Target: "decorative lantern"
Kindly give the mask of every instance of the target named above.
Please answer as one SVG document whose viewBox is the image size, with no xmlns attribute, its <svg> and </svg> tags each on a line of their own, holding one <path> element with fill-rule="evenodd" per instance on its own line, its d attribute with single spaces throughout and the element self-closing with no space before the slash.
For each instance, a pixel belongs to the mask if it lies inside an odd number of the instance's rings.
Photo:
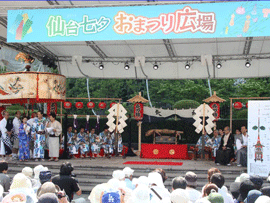
<svg viewBox="0 0 270 203">
<path fill-rule="evenodd" d="M 67 109 L 71 109 L 72 105 L 72 103 L 67 101 L 68 102 L 64 102 L 64 108 Z"/>
<path fill-rule="evenodd" d="M 118 103 L 114 102 L 113 102 L 110 104 L 110 108 L 114 105 Z"/>
<path fill-rule="evenodd" d="M 248 108 L 248 101 L 246 104 L 246 108 Z"/>
<path fill-rule="evenodd" d="M 242 109 L 243 105 L 241 102 L 236 102 L 233 104 L 234 108 L 239 110 Z"/>
<path fill-rule="evenodd" d="M 216 102 L 212 103 L 209 104 L 210 108 L 212 108 L 214 112 L 213 115 L 215 118 L 214 122 L 215 121 L 217 121 L 220 117 L 220 104 Z"/>
<path fill-rule="evenodd" d="M 78 109 L 82 109 L 83 107 L 83 103 L 81 102 L 76 102 L 75 107 Z"/>
<path fill-rule="evenodd" d="M 100 102 L 98 106 L 99 106 L 100 109 L 105 109 L 106 107 L 106 103 L 104 102 Z"/>
<path fill-rule="evenodd" d="M 87 103 L 88 110 L 89 109 L 93 109 L 95 107 L 95 103 L 91 101 Z"/>
<path fill-rule="evenodd" d="M 143 119 L 143 104 L 139 102 L 138 102 L 134 104 L 134 118 L 138 121 Z"/>
</svg>

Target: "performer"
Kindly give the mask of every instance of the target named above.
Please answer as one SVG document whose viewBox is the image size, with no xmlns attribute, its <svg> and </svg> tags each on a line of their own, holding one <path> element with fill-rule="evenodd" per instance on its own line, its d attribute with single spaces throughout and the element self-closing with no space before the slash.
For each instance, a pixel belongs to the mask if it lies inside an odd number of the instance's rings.
<svg viewBox="0 0 270 203">
<path fill-rule="evenodd" d="M 75 133 L 70 139 L 68 143 L 69 153 L 73 156 L 71 157 L 76 158 L 75 155 L 78 154 L 79 146 L 78 137 L 77 139 L 77 134 Z"/>
<path fill-rule="evenodd" d="M 108 133 L 109 134 L 105 137 L 103 145 L 105 156 L 105 157 L 110 158 L 111 158 L 111 156 L 113 152 L 113 147 L 114 141 L 113 137 L 114 137 L 112 134 Z"/>
<path fill-rule="evenodd" d="M 237 165 L 238 167 L 245 166 L 246 168 L 247 164 L 247 151 L 248 141 L 248 137 L 247 130 L 245 126 L 242 126 L 241 129 L 241 137 L 239 137 L 236 141 L 237 154 L 236 152 Z"/>
<path fill-rule="evenodd" d="M 218 165 L 220 165 L 221 164 L 230 166 L 231 165 L 230 162 L 231 158 L 235 157 L 234 156 L 234 146 L 233 148 L 234 142 L 234 136 L 230 133 L 230 129 L 227 125 L 224 129 L 224 134 L 222 137 L 219 149 L 217 151 L 215 163 Z"/>
<path fill-rule="evenodd" d="M 48 133 L 49 133 L 49 157 L 50 157 L 49 161 L 54 161 L 52 160 L 59 161 L 59 136 L 61 135 L 62 131 L 62 127 L 60 123 L 56 119 L 56 115 L 55 113 L 51 113 L 50 118 L 50 122 L 48 125 L 47 132 L 49 128 L 50 129 Z"/>
<path fill-rule="evenodd" d="M 218 132 L 217 130 L 214 130 L 212 140 L 212 147 L 213 157 L 216 157 L 216 152 L 219 148 L 219 146 L 221 141 L 221 137 L 219 137 Z"/>
<path fill-rule="evenodd" d="M 96 134 L 95 133 L 95 128 L 92 128 L 90 133 L 89 136 L 91 145 L 92 157 L 95 159 L 100 152 L 102 142 L 100 138 L 101 137 Z"/>
<path fill-rule="evenodd" d="M 31 158 L 33 158 L 34 146 L 35 141 L 33 136 L 30 136 L 30 141 L 29 145 L 30 149 L 30 154 Z M 37 117 L 37 113 L 33 112 L 32 114 L 32 118 L 27 121 L 28 125 L 29 124 L 32 130 L 33 124 L 35 121 L 35 120 L 39 119 Z"/>
<path fill-rule="evenodd" d="M 10 139 L 12 135 L 12 131 L 13 125 L 12 127 L 12 122 L 9 122 L 9 114 L 6 110 L 3 114 L 4 117 L 0 122 L 1 137 L 0 155 L 2 155 L 2 157 L 5 157 L 5 155 L 10 155 L 12 152 L 12 145 Z"/>
<path fill-rule="evenodd" d="M 73 130 L 71 125 L 69 125 L 67 129 L 67 142 L 68 144 L 70 140 L 74 135 L 75 134 L 71 131 Z M 61 140 L 61 148 L 64 149 L 65 137 L 64 135 Z"/>
<path fill-rule="evenodd" d="M 101 141 L 102 140 L 103 143 L 105 139 L 109 133 L 109 131 L 107 127 L 105 127 L 103 133 L 102 131 L 99 135 Z M 92 130 L 93 130 L 93 129 L 92 128 Z"/>
<path fill-rule="evenodd" d="M 23 123 L 20 125 L 18 138 L 19 140 L 19 160 L 22 161 L 28 161 L 29 158 L 30 160 L 30 151 L 29 146 L 30 138 L 31 136 L 29 134 L 31 130 L 31 128 L 29 124 L 27 124 L 27 117 L 25 116 L 23 116 Z"/>
<path fill-rule="evenodd" d="M 33 122 L 32 131 L 32 133 L 31 133 L 34 140 L 34 148 L 33 153 L 33 157 L 37 162 L 40 158 L 42 160 L 40 161 L 45 161 L 44 158 L 45 150 L 44 152 L 45 140 L 46 140 L 45 133 L 45 118 L 43 117 L 43 113 L 40 111 L 38 111 L 37 116 L 38 114 L 38 118 Z"/>
<path fill-rule="evenodd" d="M 80 131 L 77 136 L 78 142 L 79 142 L 80 152 L 81 153 L 80 158 L 89 157 L 87 154 L 89 151 L 89 145 L 87 145 L 87 140 L 89 143 L 88 139 L 89 140 L 87 137 L 87 135 L 84 131 L 84 127 L 82 126 L 80 129 Z"/>
<path fill-rule="evenodd" d="M 11 140 L 13 141 L 12 156 L 12 158 L 13 160 L 17 160 L 18 158 L 19 142 L 18 136 L 19 134 L 19 130 L 21 123 L 20 116 L 21 118 L 21 112 L 19 111 L 17 111 L 15 115 L 15 118 L 13 120 L 13 124 L 14 132 L 13 136 Z"/>
<path fill-rule="evenodd" d="M 122 153 L 123 147 L 122 141 L 122 137 L 120 133 L 119 132 L 118 139 L 118 153 Z"/>
<path fill-rule="evenodd" d="M 202 136 L 204 136 L 204 143 L 205 147 L 211 147 L 212 143 L 210 138 L 207 134 L 205 130 L 204 135 L 200 136 L 200 137 L 197 142 L 196 147 L 197 149 L 198 147 L 198 154 L 201 154 L 202 148 L 202 143 L 203 145 L 202 140 Z"/>
</svg>

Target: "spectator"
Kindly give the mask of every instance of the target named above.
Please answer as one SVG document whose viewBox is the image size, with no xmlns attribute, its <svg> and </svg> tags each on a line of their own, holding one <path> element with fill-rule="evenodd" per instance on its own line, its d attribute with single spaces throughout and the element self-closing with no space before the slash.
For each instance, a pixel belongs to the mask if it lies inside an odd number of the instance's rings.
<svg viewBox="0 0 270 203">
<path fill-rule="evenodd" d="M 161 168 L 157 168 L 152 172 L 156 172 L 158 173 L 162 176 L 163 184 L 167 179 L 166 172 L 162 169 Z"/>
<path fill-rule="evenodd" d="M 261 195 L 263 196 L 261 196 L 254 202 L 257 203 L 270 203 L 270 198 L 267 196 Z"/>
<path fill-rule="evenodd" d="M 254 184 L 249 180 L 244 180 L 246 181 L 241 182 L 240 187 L 240 194 L 237 200 L 240 202 L 244 202 L 244 200 L 245 200 L 247 196 L 249 191 L 254 190 L 255 188 Z"/>
<path fill-rule="evenodd" d="M 29 178 L 32 179 L 33 173 L 33 169 L 29 167 L 25 167 L 22 169 L 22 173 Z"/>
<path fill-rule="evenodd" d="M 8 168 L 8 163 L 6 161 L 2 161 L 1 163 L 0 161 L 0 185 L 2 185 L 4 189 L 4 192 L 8 192 L 8 191 L 10 188 L 10 178 L 7 174 Z"/>
<path fill-rule="evenodd" d="M 42 184 L 44 184 L 46 182 L 50 182 L 51 180 L 52 175 L 51 171 L 41 171 L 39 177 L 41 185 Z"/>
<path fill-rule="evenodd" d="M 123 170 L 123 171 L 125 175 L 125 179 L 126 185 L 129 189 L 133 190 L 135 189 L 135 185 L 132 184 L 132 181 L 134 170 L 133 170 L 129 167 L 125 167 Z"/>
<path fill-rule="evenodd" d="M 101 183 L 103 184 L 99 184 L 94 187 L 91 192 L 88 198 L 89 199 L 91 203 L 100 203 L 101 197 L 102 192 L 103 192 L 110 189 L 110 185 L 107 183 Z"/>
<path fill-rule="evenodd" d="M 137 185 L 144 185 L 148 187 L 149 187 L 150 184 L 149 181 L 148 177 L 144 176 L 140 176 L 137 181 Z"/>
<path fill-rule="evenodd" d="M 262 193 L 260 191 L 256 190 L 251 190 L 250 192 L 249 190 L 247 197 L 244 201 L 246 203 L 254 203 L 258 198 L 258 197 L 262 196 Z"/>
<path fill-rule="evenodd" d="M 189 203 L 189 198 L 185 190 L 183 189 L 177 188 L 179 189 L 174 190 L 171 194 L 170 200 L 171 198 L 171 203 Z"/>
<path fill-rule="evenodd" d="M 59 203 L 57 196 L 53 193 L 47 193 L 42 195 L 41 195 L 38 201 L 38 203 Z"/>
<path fill-rule="evenodd" d="M 218 192 L 218 187 L 214 184 L 209 183 L 204 186 L 203 195 L 202 197 L 206 197 L 209 196 L 209 195 L 211 192 L 212 191 Z"/>
<path fill-rule="evenodd" d="M 220 173 L 216 173 L 215 175 L 214 173 L 210 179 L 210 182 L 214 184 L 218 187 L 218 193 L 221 194 L 224 200 L 224 203 L 232 203 L 234 202 L 232 196 L 227 192 L 227 188 L 223 187 L 223 186 L 225 182 L 224 176 Z"/>
<path fill-rule="evenodd" d="M 41 184 L 39 177 L 41 171 L 44 171 L 49 170 L 47 168 L 42 166 L 43 165 L 39 165 L 35 167 L 34 170 L 34 179 L 32 180 L 33 184 L 34 191 L 35 190 L 36 190 L 40 188 Z"/>
<path fill-rule="evenodd" d="M 240 193 L 240 184 L 242 183 L 238 182 L 233 182 L 230 186 L 230 191 L 232 195 L 233 199 L 237 201 L 238 198 Z"/>
<path fill-rule="evenodd" d="M 150 190 L 147 186 L 143 185 L 140 185 L 133 191 L 132 196 L 130 202 L 135 203 L 150 203 Z"/>
<path fill-rule="evenodd" d="M 31 134 L 30 136 L 30 129 L 31 129 L 29 124 L 27 124 L 27 117 L 25 116 L 23 116 L 23 122 L 20 124 L 18 136 L 17 142 L 18 141 L 19 156 L 19 160 L 22 161 L 28 161 L 29 158 L 30 160 L 30 152 L 29 143 Z M 15 155 L 13 158 L 16 157 Z"/>
<path fill-rule="evenodd" d="M 195 173 L 191 172 L 187 172 L 185 175 L 185 179 L 187 183 L 186 191 L 191 202 L 193 203 L 197 201 L 197 200 L 201 198 L 202 195 L 201 192 L 200 192 L 196 190 L 197 184 L 197 175 Z"/>
<path fill-rule="evenodd" d="M 220 194 L 215 192 L 211 192 L 208 197 L 207 200 L 208 198 L 209 202 L 214 203 L 225 203 L 223 196 Z"/>
<path fill-rule="evenodd" d="M 186 189 L 187 183 L 185 179 L 186 178 L 184 178 L 180 176 L 178 177 L 177 177 L 172 180 L 172 191 L 173 191 L 179 188 L 180 189 Z"/>
<path fill-rule="evenodd" d="M 263 184 L 263 178 L 257 175 L 251 175 L 249 178 L 254 185 L 256 190 L 260 190 Z"/>
<path fill-rule="evenodd" d="M 267 187 L 263 187 L 261 190 L 261 191 L 263 194 L 264 195 L 270 197 L 270 186 L 265 186 Z"/>
<path fill-rule="evenodd" d="M 73 167 L 71 163 L 67 162 L 62 164 L 60 170 L 60 174 L 54 177 L 53 176 L 52 182 L 57 185 L 62 189 L 60 190 L 65 190 L 66 193 L 69 198 L 70 201 L 73 200 L 73 196 L 75 192 L 79 197 L 82 193 L 82 192 L 77 181 L 70 175 L 72 175 Z"/>
</svg>

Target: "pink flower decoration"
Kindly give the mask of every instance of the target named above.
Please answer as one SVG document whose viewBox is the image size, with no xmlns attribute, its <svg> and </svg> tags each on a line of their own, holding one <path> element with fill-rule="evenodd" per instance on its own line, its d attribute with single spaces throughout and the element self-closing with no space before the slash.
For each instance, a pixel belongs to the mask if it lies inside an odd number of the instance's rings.
<svg viewBox="0 0 270 203">
<path fill-rule="evenodd" d="M 245 13 L 245 7 L 244 9 L 241 5 L 241 7 L 239 7 L 236 9 L 236 13 L 240 15 L 246 14 Z"/>
</svg>

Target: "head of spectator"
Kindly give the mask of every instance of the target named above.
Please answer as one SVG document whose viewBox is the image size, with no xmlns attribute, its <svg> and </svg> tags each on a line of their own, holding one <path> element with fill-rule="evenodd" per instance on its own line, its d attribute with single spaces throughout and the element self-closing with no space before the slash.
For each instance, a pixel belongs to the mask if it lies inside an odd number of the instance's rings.
<svg viewBox="0 0 270 203">
<path fill-rule="evenodd" d="M 27 203 L 27 195 L 22 193 L 18 194 L 12 194 L 14 193 L 10 194 L 9 194 L 5 196 L 2 202 L 3 203 L 11 203 L 16 202 L 23 203 Z"/>
<path fill-rule="evenodd" d="M 121 194 L 119 190 L 108 190 L 110 191 L 106 191 L 102 193 L 102 195 L 101 202 L 104 203 L 108 203 L 112 202 L 115 203 L 119 203 L 123 202 L 123 197 L 125 196 Z"/>
<path fill-rule="evenodd" d="M 124 174 L 125 174 L 125 178 L 127 178 L 131 180 L 132 180 L 133 175 L 134 171 L 134 170 L 129 167 L 125 167 L 123 170 Z"/>
<path fill-rule="evenodd" d="M 113 178 L 109 180 L 108 183 L 110 188 L 113 189 L 119 189 L 120 187 L 120 181 L 117 179 Z"/>
<path fill-rule="evenodd" d="M 170 198 L 172 203 L 189 203 L 189 201 L 190 201 L 188 196 L 185 190 L 183 189 L 177 188 L 179 189 L 174 190 L 171 194 Z"/>
<path fill-rule="evenodd" d="M 121 170 L 116 170 L 114 171 L 113 172 L 112 177 L 119 180 L 120 181 L 124 181 L 125 179 L 125 173 Z"/>
<path fill-rule="evenodd" d="M 132 201 L 132 203 L 150 203 L 150 190 L 147 186 L 143 185 L 139 185 L 132 193 L 131 199 Z"/>
<path fill-rule="evenodd" d="M 242 183 L 238 182 L 233 182 L 230 186 L 230 191 L 234 199 L 237 199 L 239 197 L 240 191 L 240 184 Z"/>
<path fill-rule="evenodd" d="M 256 190 L 260 190 L 263 184 L 263 178 L 257 175 L 251 175 L 249 178 L 254 185 Z"/>
<path fill-rule="evenodd" d="M 266 187 L 261 188 L 261 191 L 263 195 L 270 197 L 270 186 L 266 186 Z"/>
<path fill-rule="evenodd" d="M 184 178 L 180 176 L 179 177 L 175 177 L 172 181 L 172 190 L 175 190 L 179 188 L 180 189 L 186 189 L 187 183 L 185 179 L 186 178 Z"/>
<path fill-rule="evenodd" d="M 43 184 L 42 185 L 42 186 L 38 189 L 37 194 L 38 199 L 41 195 L 48 193 L 52 193 L 56 194 L 60 191 L 60 187 L 51 182 L 47 182 Z"/>
<path fill-rule="evenodd" d="M 43 112 L 42 111 L 38 111 L 37 114 L 37 116 L 39 120 L 43 118 Z"/>
<path fill-rule="evenodd" d="M 59 203 L 58 198 L 56 195 L 57 194 L 51 193 L 47 193 L 42 195 L 41 195 L 38 200 L 38 203 Z"/>
<path fill-rule="evenodd" d="M 43 185 L 46 181 L 47 182 L 51 181 L 52 175 L 51 171 L 41 171 L 39 177 L 41 185 L 42 183 Z"/>
<path fill-rule="evenodd" d="M 33 174 L 33 169 L 29 167 L 25 167 L 22 169 L 22 173 L 26 176 L 30 178 L 32 178 Z"/>
<path fill-rule="evenodd" d="M 216 192 L 212 191 L 207 198 L 209 202 L 214 203 L 224 203 L 224 199 L 222 195 Z"/>
<path fill-rule="evenodd" d="M 10 187 L 10 190 L 21 188 L 32 188 L 32 185 L 30 180 L 22 173 L 19 173 L 15 175 L 13 179 L 12 183 Z"/>
<path fill-rule="evenodd" d="M 140 176 L 137 181 L 137 185 L 144 185 L 148 187 L 149 187 L 150 184 L 149 181 L 148 177 L 144 176 Z"/>
<path fill-rule="evenodd" d="M 208 195 L 212 192 L 210 191 L 214 192 L 212 191 L 218 192 L 218 188 L 215 184 L 209 183 L 205 185 L 203 189 L 203 197 L 205 197 L 210 196 Z"/>
<path fill-rule="evenodd" d="M 152 172 L 156 172 L 158 173 L 162 176 L 163 184 L 168 178 L 166 175 L 166 173 L 163 169 L 159 168 L 157 168 Z"/>
<path fill-rule="evenodd" d="M 237 200 L 240 202 L 244 202 L 244 201 L 247 197 L 249 191 L 254 190 L 255 188 L 254 184 L 248 179 L 249 180 L 246 180 L 242 182 L 241 181 L 240 188 L 240 194 Z"/>
<path fill-rule="evenodd" d="M 267 196 L 261 195 L 263 196 L 258 197 L 258 199 L 254 202 L 257 203 L 270 203 L 270 198 Z"/>
<path fill-rule="evenodd" d="M 244 203 L 254 203 L 260 195 L 261 197 L 262 195 L 262 193 L 260 191 L 256 190 L 251 190 L 250 192 L 249 190 L 247 197 L 244 201 Z"/>
<path fill-rule="evenodd" d="M 236 129 L 235 132 L 236 135 L 240 135 L 241 133 L 239 129 Z"/>
<path fill-rule="evenodd" d="M 105 191 L 110 189 L 110 185 L 107 183 L 102 183 L 104 184 L 99 184 L 94 187 L 91 192 L 88 198 L 89 199 L 91 203 L 100 203 L 101 199 L 101 194 Z"/>
<path fill-rule="evenodd" d="M 245 135 L 247 131 L 246 126 L 242 126 L 241 129 L 241 133 Z"/>
<path fill-rule="evenodd" d="M 6 174 L 8 170 L 8 163 L 5 161 L 0 161 L 0 173 L 2 173 Z"/>
<path fill-rule="evenodd" d="M 164 188 L 165 187 L 163 181 L 161 174 L 156 172 L 152 172 L 148 174 L 148 178 L 150 186 L 156 186 L 162 188 Z"/>
<path fill-rule="evenodd" d="M 66 162 L 62 164 L 60 168 L 60 175 L 64 175 L 69 176 L 73 173 L 72 172 L 74 169 L 72 164 L 68 162 Z"/>
<path fill-rule="evenodd" d="M 185 174 L 185 179 L 187 183 L 187 187 L 193 188 L 196 189 L 197 185 L 197 175 L 193 172 L 190 171 Z"/>
<path fill-rule="evenodd" d="M 16 116 L 19 120 L 21 116 L 21 112 L 20 111 L 16 111 L 15 116 L 15 118 Z"/>
<path fill-rule="evenodd" d="M 207 174 L 208 174 L 207 178 L 209 183 L 210 183 L 210 179 L 213 174 L 217 173 L 221 173 L 219 169 L 217 168 L 211 168 L 209 169 Z"/>
<path fill-rule="evenodd" d="M 39 165 L 35 167 L 34 170 L 34 177 L 35 179 L 39 179 L 39 177 L 40 171 L 44 171 L 44 167 L 41 165 Z"/>
<path fill-rule="evenodd" d="M 220 173 L 216 173 L 212 175 L 210 179 L 210 182 L 216 185 L 218 188 L 222 188 L 223 184 L 224 186 L 225 181 L 224 176 Z"/>
<path fill-rule="evenodd" d="M 242 182 L 246 180 L 250 179 L 250 178 L 249 174 L 245 173 L 242 173 L 240 176 L 240 182 Z"/>
</svg>

